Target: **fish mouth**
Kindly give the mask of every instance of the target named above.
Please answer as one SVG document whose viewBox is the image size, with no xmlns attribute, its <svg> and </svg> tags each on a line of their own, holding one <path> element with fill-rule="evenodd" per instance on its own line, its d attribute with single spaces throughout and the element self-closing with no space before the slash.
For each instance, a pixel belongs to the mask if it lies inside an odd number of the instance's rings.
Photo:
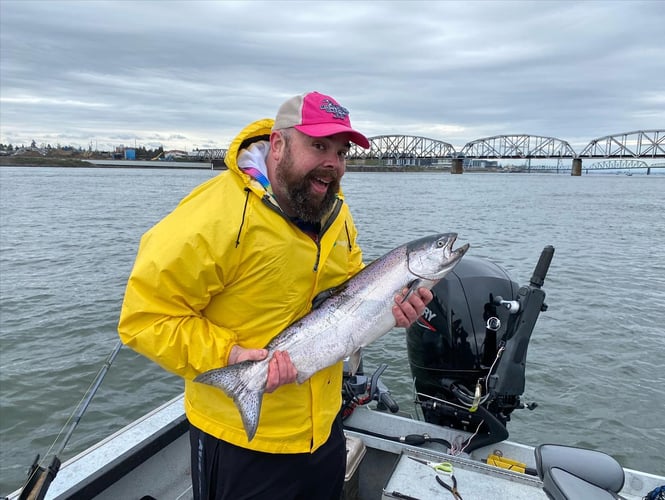
<svg viewBox="0 0 665 500">
<path fill-rule="evenodd" d="M 428 252 L 430 258 L 418 259 L 411 259 L 410 253 L 408 260 L 408 270 L 415 276 L 421 279 L 428 280 L 438 280 L 442 278 L 455 266 L 468 250 L 470 247 L 469 242 L 456 249 L 452 249 L 457 239 L 457 233 L 447 233 L 434 236 L 435 240 L 433 244 L 437 249 L 441 249 L 442 255 L 437 252 Z M 432 236 L 421 239 L 421 241 L 432 241 Z M 420 269 L 414 272 L 414 266 Z M 437 257 L 430 257 L 433 253 Z"/>
<path fill-rule="evenodd" d="M 455 265 L 464 255 L 470 247 L 470 243 L 466 243 L 457 249 L 453 250 L 453 246 L 457 239 L 457 233 L 449 233 L 447 236 L 446 241 L 442 244 L 444 256 L 448 261 L 448 265 Z M 442 238 L 437 242 L 437 246 L 441 242 L 444 238 Z"/>
</svg>

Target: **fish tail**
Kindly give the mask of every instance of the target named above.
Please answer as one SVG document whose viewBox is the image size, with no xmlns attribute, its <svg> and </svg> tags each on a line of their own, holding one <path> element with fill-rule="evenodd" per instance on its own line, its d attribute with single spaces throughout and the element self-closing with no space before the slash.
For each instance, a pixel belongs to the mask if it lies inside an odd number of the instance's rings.
<svg viewBox="0 0 665 500">
<path fill-rule="evenodd" d="M 232 398 L 240 413 L 243 424 L 249 442 L 255 436 L 258 425 L 264 390 L 263 386 L 260 390 L 250 388 L 248 382 L 251 378 L 246 374 L 251 365 L 256 362 L 250 361 L 240 363 L 217 369 L 210 370 L 197 376 L 193 381 L 217 387 L 222 390 L 228 397 Z"/>
</svg>

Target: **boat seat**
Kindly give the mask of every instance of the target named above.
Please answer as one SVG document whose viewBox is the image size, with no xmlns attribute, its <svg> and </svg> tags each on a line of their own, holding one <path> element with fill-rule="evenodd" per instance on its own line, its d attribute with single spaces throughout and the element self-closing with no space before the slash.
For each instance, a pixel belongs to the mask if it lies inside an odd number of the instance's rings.
<svg viewBox="0 0 665 500">
<path fill-rule="evenodd" d="M 625 479 L 623 468 L 614 458 L 602 452 L 575 447 L 551 444 L 543 444 L 535 448 L 536 466 L 539 476 L 543 482 L 543 488 L 546 494 L 553 500 L 573 500 L 577 499 L 602 500 L 609 500 L 618 498 L 618 493 L 623 487 Z"/>
</svg>

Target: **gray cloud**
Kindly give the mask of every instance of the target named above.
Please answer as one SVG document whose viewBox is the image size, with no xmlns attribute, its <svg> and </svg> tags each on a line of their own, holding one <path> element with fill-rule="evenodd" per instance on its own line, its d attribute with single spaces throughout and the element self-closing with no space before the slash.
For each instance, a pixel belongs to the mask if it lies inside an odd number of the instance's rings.
<svg viewBox="0 0 665 500">
<path fill-rule="evenodd" d="M 580 148 L 594 138 L 614 133 L 665 127 L 665 31 L 665 1 L 561 2 L 272 2 L 156 2 L 72 2 L 4 0 L 0 3 L 0 142 L 18 144 L 31 142 L 86 145 L 93 141 L 100 149 L 130 143 L 170 148 L 225 147 L 240 129 L 255 119 L 273 116 L 281 101 L 293 94 L 314 89 L 333 95 L 351 110 L 354 125 L 370 136 L 397 132 L 441 139 L 460 147 L 470 140 L 493 135 L 521 133 L 559 137 Z"/>
</svg>

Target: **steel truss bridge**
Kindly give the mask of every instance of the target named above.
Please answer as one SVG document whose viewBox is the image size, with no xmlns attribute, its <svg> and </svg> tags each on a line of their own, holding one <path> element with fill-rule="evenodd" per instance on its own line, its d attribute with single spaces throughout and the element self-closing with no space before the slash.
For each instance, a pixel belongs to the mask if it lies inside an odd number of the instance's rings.
<svg viewBox="0 0 665 500">
<path fill-rule="evenodd" d="M 197 149 L 190 154 L 188 157 L 196 161 L 205 161 L 220 160 L 224 160 L 228 149 Z"/>
<path fill-rule="evenodd" d="M 586 158 L 629 160 L 642 160 L 616 167 L 610 167 L 608 163 L 601 162 L 583 169 L 636 168 L 646 168 L 644 159 L 665 158 L 665 128 L 627 132 L 594 139 L 577 154 L 567 141 L 558 138 L 525 134 L 511 135 L 500 135 L 478 139 L 467 143 L 458 151 L 450 143 L 440 140 L 418 136 L 398 135 L 385 135 L 370 137 L 370 149 L 364 149 L 352 143 L 348 156 L 348 160 L 378 160 L 384 164 L 409 164 L 434 163 L 463 159 L 554 159 L 558 160 L 569 159 L 580 162 Z M 196 158 L 202 160 L 223 160 L 228 150 L 222 149 L 207 149 L 196 151 Z M 665 164 L 650 165 L 651 168 L 665 168 Z"/>
<path fill-rule="evenodd" d="M 370 142 L 370 149 L 364 149 L 354 144 L 352 146 L 347 157 L 349 159 L 391 159 L 396 161 L 407 159 L 438 159 L 451 158 L 455 156 L 455 147 L 446 142 L 428 138 L 415 136 L 391 135 L 383 135 L 369 138 Z"/>
<path fill-rule="evenodd" d="M 370 137 L 370 149 L 366 150 L 354 144 L 348 154 L 349 159 L 418 158 L 445 158 L 510 159 L 605 158 L 665 158 L 665 130 L 644 130 L 619 134 L 593 139 L 578 155 L 567 141 L 557 138 L 525 134 L 515 135 L 501 135 L 477 139 L 466 144 L 458 153 L 450 143 L 430 138 L 398 135 Z"/>
<path fill-rule="evenodd" d="M 588 168 L 590 170 L 614 170 L 637 169 L 646 169 L 651 166 L 645 161 L 632 159 L 631 160 L 615 159 L 610 160 L 605 160 L 591 164 Z"/>
<path fill-rule="evenodd" d="M 645 130 L 607 136 L 592 140 L 580 153 L 579 157 L 586 158 L 665 158 L 665 130 Z"/>
<path fill-rule="evenodd" d="M 480 139 L 467 143 L 461 151 L 460 157 L 485 158 L 524 159 L 543 158 L 572 158 L 576 156 L 574 151 L 568 142 L 551 137 L 524 135 L 501 135 Z"/>
<path fill-rule="evenodd" d="M 608 170 L 627 170 L 640 169 L 649 171 L 652 168 L 665 168 L 665 163 L 659 164 L 650 164 L 644 161 L 635 159 L 613 159 L 609 160 L 605 160 L 593 163 L 588 166 L 584 166 L 583 170 L 587 171 Z M 557 162 L 557 165 L 529 165 L 521 168 L 520 170 L 525 171 L 552 172 L 560 172 L 571 171 L 571 164 L 562 164 L 562 162 Z"/>
</svg>

